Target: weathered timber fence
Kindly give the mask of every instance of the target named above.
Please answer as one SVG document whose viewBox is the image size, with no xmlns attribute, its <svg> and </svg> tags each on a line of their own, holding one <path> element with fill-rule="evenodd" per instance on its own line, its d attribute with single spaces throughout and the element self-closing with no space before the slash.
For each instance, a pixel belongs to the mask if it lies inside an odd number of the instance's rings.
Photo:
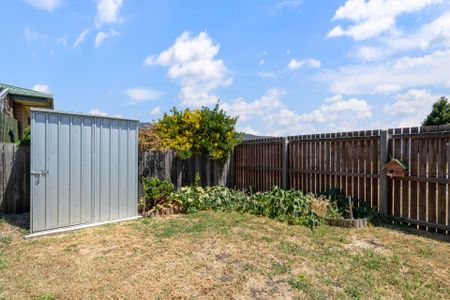
<svg viewBox="0 0 450 300">
<path fill-rule="evenodd" d="M 17 213 L 28 212 L 30 209 L 30 151 L 29 147 L 24 147 L 19 149 L 17 145 L 13 144 L 0 144 L 0 212 Z"/>
<path fill-rule="evenodd" d="M 168 151 L 164 152 L 154 151 L 149 152 L 139 152 L 139 177 L 143 176 L 148 177 L 157 177 L 161 179 L 169 178 L 177 188 L 194 183 L 196 173 L 200 174 L 200 185 L 205 186 L 217 185 L 224 186 L 233 186 L 232 180 L 234 179 L 232 162 L 231 158 L 224 162 L 209 160 L 206 155 L 197 155 L 185 160 L 178 158 L 175 151 Z M 142 186 L 139 182 L 139 195 L 142 195 Z"/>
<path fill-rule="evenodd" d="M 283 138 L 266 138 L 254 140 L 246 141 L 235 148 L 234 153 L 235 178 L 234 183 L 237 188 L 244 189 L 251 187 L 258 191 L 265 191 L 270 189 L 274 186 L 283 186 L 283 159 L 284 155 L 283 148 Z"/>
<path fill-rule="evenodd" d="M 259 191 L 271 189 L 274 184 L 286 188 L 300 189 L 309 193 L 320 193 L 332 188 L 340 188 L 346 195 L 361 199 L 384 214 L 400 217 L 408 223 L 435 230 L 450 231 L 450 214 L 448 190 L 449 182 L 448 172 L 450 157 L 450 126 L 432 126 L 430 127 L 400 128 L 385 130 L 375 130 L 295 136 L 284 138 L 261 139 L 246 142 L 237 146 L 234 152 L 235 174 L 235 186 L 240 189 L 253 188 Z M 409 167 L 404 178 L 391 178 L 386 176 L 383 167 L 391 158 L 396 158 L 405 162 Z"/>
<path fill-rule="evenodd" d="M 244 142 L 235 148 L 233 158 L 223 163 L 209 160 L 206 156 L 195 156 L 187 160 L 178 159 L 173 151 L 163 152 L 139 152 L 139 176 L 169 178 L 178 187 L 193 183 L 196 171 L 200 174 L 201 185 L 220 185 L 245 189 L 250 187 L 259 191 L 269 190 L 275 185 L 287 188 L 300 189 L 306 192 L 319 193 L 335 187 L 342 189 L 347 196 L 352 196 L 363 200 L 384 214 L 400 217 L 407 223 L 417 225 L 424 229 L 450 231 L 449 177 L 450 150 L 450 126 L 403 128 L 309 135 L 261 139 Z M 18 149 L 15 144 L 0 144 L 0 212 L 22 212 L 29 211 L 29 189 L 30 183 L 29 148 Z M 409 167 L 404 177 L 394 178 L 386 177 L 382 169 L 390 158 L 396 158 L 405 162 Z M 139 192 L 140 196 L 142 192 L 141 186 Z"/>
<path fill-rule="evenodd" d="M 13 143 L 17 141 L 19 139 L 18 124 L 17 120 L 3 112 L 0 112 L 0 143 Z"/>
</svg>

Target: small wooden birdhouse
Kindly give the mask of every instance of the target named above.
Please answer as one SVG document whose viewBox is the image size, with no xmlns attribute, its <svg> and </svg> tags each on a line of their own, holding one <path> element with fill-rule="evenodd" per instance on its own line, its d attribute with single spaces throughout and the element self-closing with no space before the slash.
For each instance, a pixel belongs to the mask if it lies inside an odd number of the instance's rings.
<svg viewBox="0 0 450 300">
<path fill-rule="evenodd" d="M 392 177 L 404 177 L 405 173 L 408 168 L 408 166 L 402 161 L 397 159 L 393 159 L 383 167 L 385 171 L 387 176 Z"/>
</svg>

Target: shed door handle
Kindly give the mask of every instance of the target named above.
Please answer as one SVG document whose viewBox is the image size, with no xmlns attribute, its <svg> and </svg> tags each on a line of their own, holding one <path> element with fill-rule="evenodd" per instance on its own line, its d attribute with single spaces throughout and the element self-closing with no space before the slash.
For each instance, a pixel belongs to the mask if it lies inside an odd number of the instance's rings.
<svg viewBox="0 0 450 300">
<path fill-rule="evenodd" d="M 33 170 L 35 171 L 31 171 L 31 174 L 37 176 L 43 176 L 48 174 L 48 170 L 41 170 L 37 171 Z"/>
</svg>

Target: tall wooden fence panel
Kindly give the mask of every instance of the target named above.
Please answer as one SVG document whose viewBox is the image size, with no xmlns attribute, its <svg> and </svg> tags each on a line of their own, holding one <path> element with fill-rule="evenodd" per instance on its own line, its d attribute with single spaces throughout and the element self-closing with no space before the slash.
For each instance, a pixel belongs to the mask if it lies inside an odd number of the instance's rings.
<svg viewBox="0 0 450 300">
<path fill-rule="evenodd" d="M 450 216 L 448 193 L 448 186 L 449 182 L 448 171 L 450 156 L 450 126 L 431 126 L 429 127 L 395 129 L 391 131 L 391 142 L 389 146 L 389 152 L 391 156 L 403 160 L 409 167 L 404 178 L 388 178 L 388 214 L 400 217 L 412 224 L 419 225 L 422 229 L 449 230 Z"/>
<path fill-rule="evenodd" d="M 247 141 L 235 148 L 235 183 L 237 188 L 244 189 L 252 187 L 258 191 L 265 191 L 276 185 L 286 188 L 300 189 L 308 193 L 320 193 L 332 188 L 340 188 L 346 196 L 350 196 L 366 201 L 371 207 L 376 208 L 382 213 L 402 218 L 404 222 L 425 229 L 435 231 L 450 231 L 449 175 L 450 151 L 450 126 L 438 126 L 389 129 L 385 131 L 375 130 L 295 136 Z M 392 157 L 405 162 L 408 168 L 404 177 L 391 178 L 385 175 L 384 166 Z"/>
<path fill-rule="evenodd" d="M 19 139 L 18 124 L 17 120 L 3 112 L 0 112 L 0 143 L 14 143 L 18 141 Z"/>
<path fill-rule="evenodd" d="M 234 153 L 235 178 L 234 183 L 235 187 L 239 189 L 244 189 L 251 188 L 260 191 L 265 191 L 270 189 L 274 186 L 282 186 L 283 160 L 283 138 L 268 138 L 248 141 L 236 147 Z"/>
<path fill-rule="evenodd" d="M 379 130 L 366 131 L 329 134 L 294 136 L 288 138 L 289 176 L 289 187 L 302 190 L 308 193 L 321 193 L 333 188 L 341 189 L 345 195 L 365 200 L 373 207 L 379 207 L 378 187 L 379 173 Z"/>
<path fill-rule="evenodd" d="M 163 152 L 157 151 L 150 151 L 148 152 L 139 152 L 139 195 L 142 196 L 142 185 L 140 179 L 142 176 L 147 177 L 157 177 L 161 179 L 170 179 L 174 185 L 178 188 L 183 186 L 190 185 L 194 183 L 196 173 L 200 174 L 200 184 L 203 186 L 210 186 L 214 185 L 225 186 L 232 186 L 234 177 L 233 172 L 232 160 L 223 161 L 212 161 L 205 155 L 197 155 L 185 160 L 178 158 L 175 151 L 167 151 Z"/>
<path fill-rule="evenodd" d="M 14 144 L 0 144 L 0 212 L 7 213 L 17 213 L 28 212 L 30 209 L 30 151 L 29 147 L 18 148 L 18 146 Z"/>
</svg>

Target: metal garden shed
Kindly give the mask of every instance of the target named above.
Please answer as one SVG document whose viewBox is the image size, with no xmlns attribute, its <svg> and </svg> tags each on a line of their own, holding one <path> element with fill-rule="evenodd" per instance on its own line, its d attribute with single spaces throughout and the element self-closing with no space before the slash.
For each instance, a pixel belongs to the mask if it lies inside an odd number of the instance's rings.
<svg viewBox="0 0 450 300">
<path fill-rule="evenodd" d="M 138 152 L 137 141 L 138 121 L 113 117 L 61 112 L 39 109 L 31 109 L 31 204 L 30 237 L 112 222 L 137 218 L 138 180 Z"/>
</svg>

